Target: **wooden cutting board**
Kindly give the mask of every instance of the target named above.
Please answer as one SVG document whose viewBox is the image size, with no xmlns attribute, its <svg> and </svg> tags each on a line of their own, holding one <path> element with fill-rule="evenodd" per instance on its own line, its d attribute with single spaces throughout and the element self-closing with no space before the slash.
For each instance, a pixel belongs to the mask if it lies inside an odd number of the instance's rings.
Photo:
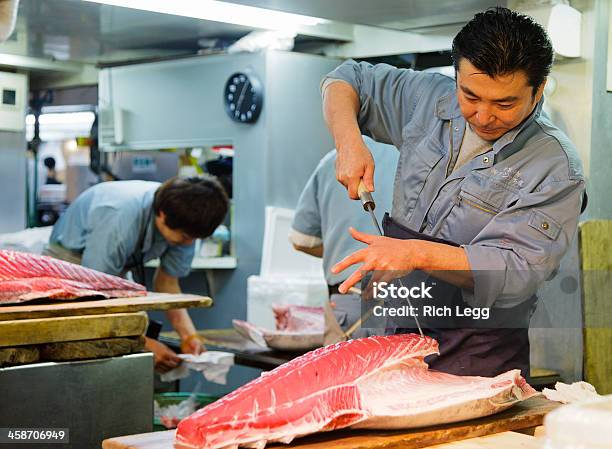
<svg viewBox="0 0 612 449">
<path fill-rule="evenodd" d="M 117 298 L 112 299 L 67 301 L 51 300 L 44 304 L 25 303 L 20 305 L 0 305 L 0 321 L 26 319 L 102 314 L 134 312 L 148 310 L 165 310 L 177 308 L 206 307 L 211 307 L 213 303 L 210 297 L 188 294 L 149 293 L 143 297 Z"/>
<path fill-rule="evenodd" d="M 544 440 L 540 438 L 536 438 L 515 432 L 503 432 L 497 434 L 480 437 L 449 443 L 439 445 L 431 446 L 430 449 L 544 449 Z"/>
<path fill-rule="evenodd" d="M 559 405 L 540 396 L 531 398 L 501 413 L 487 417 L 458 423 L 404 431 L 367 431 L 345 430 L 321 433 L 298 439 L 289 445 L 271 444 L 265 448 L 308 449 L 415 449 L 508 431 L 530 428 L 541 425 L 545 415 Z M 103 440 L 102 449 L 173 449 L 174 431 L 166 431 L 120 437 Z"/>
<path fill-rule="evenodd" d="M 123 313 L 47 318 L 0 321 L 0 347 L 8 347 L 49 343 L 86 340 L 117 337 L 139 336 L 145 333 L 148 323 L 148 318 L 145 312 Z"/>
</svg>

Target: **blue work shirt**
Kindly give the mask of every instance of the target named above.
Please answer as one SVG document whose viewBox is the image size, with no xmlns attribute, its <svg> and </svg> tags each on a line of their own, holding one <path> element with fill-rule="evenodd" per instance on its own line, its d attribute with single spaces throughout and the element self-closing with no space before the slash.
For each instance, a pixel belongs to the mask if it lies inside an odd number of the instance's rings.
<svg viewBox="0 0 612 449">
<path fill-rule="evenodd" d="M 365 211 L 360 201 L 350 199 L 345 187 L 337 181 L 335 171 L 336 151 L 332 150 L 324 156 L 309 179 L 300 196 L 292 226 L 291 242 L 303 246 L 311 247 L 323 243 L 323 265 L 325 278 L 329 285 L 336 285 L 350 276 L 358 267 L 354 266 L 338 274 L 331 273 L 331 267 L 350 254 L 366 246 L 352 238 L 348 231 L 349 227 L 371 234 L 378 234 L 369 213 Z M 376 165 L 375 178 L 375 190 L 372 194 L 376 204 L 375 213 L 380 223 L 385 212 L 390 211 L 393 193 L 393 183 L 399 154 L 393 146 L 382 144 L 364 136 L 364 141 L 370 150 Z M 307 239 L 300 239 L 301 235 L 315 237 L 310 245 L 306 243 Z"/>
<path fill-rule="evenodd" d="M 576 233 L 585 183 L 581 162 L 573 145 L 565 134 L 541 114 L 543 98 L 532 113 L 523 123 L 494 142 L 489 149 L 452 171 L 467 125 L 458 105 L 455 80 L 442 75 L 397 68 L 384 64 L 373 65 L 363 62 L 347 61 L 324 78 L 323 86 L 329 85 L 331 79 L 349 83 L 358 94 L 360 102 L 358 120 L 362 133 L 397 147 L 400 153 L 394 190 L 392 218 L 410 229 L 460 244 L 465 250 L 474 276 L 474 292 L 463 291 L 463 297 L 470 305 L 480 307 L 512 307 L 532 297 L 543 282 L 553 276 Z"/>
<path fill-rule="evenodd" d="M 82 254 L 81 265 L 113 275 L 119 275 L 132 265 L 158 258 L 162 269 L 170 276 L 181 277 L 189 275 L 194 252 L 194 245 L 178 246 L 169 245 L 157 229 L 154 222 L 153 200 L 160 183 L 134 180 L 99 183 L 83 192 L 67 209 L 54 226 L 49 242 L 58 244 L 67 249 Z"/>
</svg>

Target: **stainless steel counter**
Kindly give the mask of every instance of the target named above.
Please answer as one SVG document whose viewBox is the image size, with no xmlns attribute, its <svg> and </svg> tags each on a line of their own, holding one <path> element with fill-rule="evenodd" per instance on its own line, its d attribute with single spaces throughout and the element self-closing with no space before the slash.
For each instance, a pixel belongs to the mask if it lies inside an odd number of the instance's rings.
<svg viewBox="0 0 612 449">
<path fill-rule="evenodd" d="M 48 447 L 52 449 L 68 448 L 81 449 L 99 449 L 104 438 L 151 431 L 153 422 L 153 353 L 143 353 L 111 358 L 58 363 L 41 363 L 11 367 L 0 368 L 0 428 L 69 428 L 69 444 L 36 444 L 31 446 L 40 449 Z M 17 447 L 29 447 L 20 443 Z"/>
</svg>

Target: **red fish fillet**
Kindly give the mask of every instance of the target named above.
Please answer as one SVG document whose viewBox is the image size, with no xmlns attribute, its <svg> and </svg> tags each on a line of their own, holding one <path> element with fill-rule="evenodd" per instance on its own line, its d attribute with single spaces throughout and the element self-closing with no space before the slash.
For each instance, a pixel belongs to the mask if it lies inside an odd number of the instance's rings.
<svg viewBox="0 0 612 449">
<path fill-rule="evenodd" d="M 492 378 L 458 376 L 431 371 L 423 360 L 425 356 L 438 352 L 438 344 L 433 339 L 412 334 L 386 336 L 378 336 L 337 343 L 308 353 L 268 372 L 180 422 L 175 439 L 175 448 L 203 449 L 234 448 L 240 447 L 263 448 L 268 442 L 290 443 L 294 438 L 313 433 L 345 428 L 401 429 L 448 423 L 489 415 L 503 410 L 536 393 L 520 375 L 519 370 L 513 370 Z"/>
<path fill-rule="evenodd" d="M 142 296 L 146 295 L 146 289 L 141 285 L 124 279 L 50 257 L 13 251 L 0 250 L 0 304 L 18 303 L 40 298 L 48 298 L 69 300 L 87 296 L 122 297 Z"/>
</svg>

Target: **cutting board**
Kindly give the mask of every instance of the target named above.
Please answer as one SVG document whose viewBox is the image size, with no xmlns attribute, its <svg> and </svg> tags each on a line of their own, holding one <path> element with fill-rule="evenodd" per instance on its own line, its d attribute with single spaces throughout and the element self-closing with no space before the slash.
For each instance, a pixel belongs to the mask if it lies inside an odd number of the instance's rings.
<svg viewBox="0 0 612 449">
<path fill-rule="evenodd" d="M 432 446 L 431 449 L 544 449 L 544 440 L 542 439 L 514 432 L 503 432 L 496 434 L 482 437 L 472 438 L 466 440 Z"/>
<path fill-rule="evenodd" d="M 516 405 L 510 409 L 498 414 L 483 418 L 445 425 L 405 431 L 367 431 L 345 430 L 321 433 L 298 439 L 289 445 L 271 444 L 266 448 L 307 449 L 415 449 L 508 431 L 528 428 L 541 425 L 545 415 L 559 405 L 542 397 L 534 397 Z M 102 449 L 173 449 L 174 430 L 112 438 L 103 441 Z"/>
<path fill-rule="evenodd" d="M 25 303 L 20 305 L 12 305 L 0 306 L 0 321 L 13 320 L 72 316 L 134 312 L 148 310 L 165 310 L 177 308 L 206 307 L 211 307 L 213 302 L 210 297 L 188 294 L 147 293 L 149 295 L 142 297 L 119 298 L 98 300 L 50 301 L 44 304 Z"/>
<path fill-rule="evenodd" d="M 8 347 L 48 343 L 87 340 L 117 337 L 139 336 L 145 333 L 148 323 L 148 316 L 143 312 L 124 313 L 45 318 L 0 321 L 0 347 Z"/>
</svg>

